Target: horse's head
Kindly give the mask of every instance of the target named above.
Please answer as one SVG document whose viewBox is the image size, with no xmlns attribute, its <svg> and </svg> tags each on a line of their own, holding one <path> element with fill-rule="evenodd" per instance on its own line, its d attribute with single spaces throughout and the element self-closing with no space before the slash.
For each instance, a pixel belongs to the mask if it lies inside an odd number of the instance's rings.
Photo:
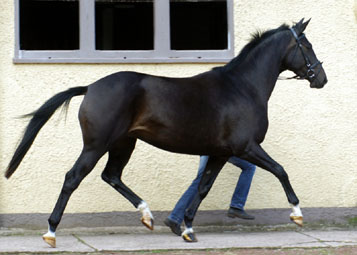
<svg viewBox="0 0 357 255">
<path fill-rule="evenodd" d="M 292 38 L 286 55 L 284 60 L 284 64 L 287 69 L 292 71 L 301 79 L 305 79 L 309 81 L 311 88 L 322 88 L 327 82 L 327 78 L 321 62 L 317 59 L 311 44 L 308 40 L 303 32 L 307 26 L 310 20 L 303 22 L 304 18 L 295 25 L 290 29 Z"/>
</svg>

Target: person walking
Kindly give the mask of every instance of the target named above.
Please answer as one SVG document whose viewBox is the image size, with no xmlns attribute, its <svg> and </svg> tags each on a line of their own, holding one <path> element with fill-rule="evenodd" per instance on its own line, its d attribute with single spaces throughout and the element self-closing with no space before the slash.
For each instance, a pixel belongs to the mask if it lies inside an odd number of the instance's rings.
<svg viewBox="0 0 357 255">
<path fill-rule="evenodd" d="M 242 173 L 240 175 L 235 189 L 231 200 L 230 207 L 228 211 L 228 217 L 235 218 L 235 217 L 244 219 L 251 220 L 255 219 L 255 217 L 245 212 L 244 208 L 248 195 L 253 177 L 255 172 L 256 166 L 244 160 L 237 157 L 230 157 L 228 161 L 234 165 L 242 169 Z M 193 200 L 195 196 L 198 191 L 199 184 L 208 161 L 209 156 L 201 156 L 198 171 L 198 173 L 196 177 L 188 188 L 178 201 L 175 206 L 173 210 L 168 217 L 164 220 L 165 225 L 169 227 L 173 233 L 180 236 L 182 233 L 181 226 L 186 210 L 189 206 Z"/>
</svg>

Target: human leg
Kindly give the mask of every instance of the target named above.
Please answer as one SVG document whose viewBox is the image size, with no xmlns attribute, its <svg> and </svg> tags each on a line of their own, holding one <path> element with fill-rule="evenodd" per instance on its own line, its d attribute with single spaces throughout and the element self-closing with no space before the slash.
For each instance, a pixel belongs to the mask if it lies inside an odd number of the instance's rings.
<svg viewBox="0 0 357 255">
<path fill-rule="evenodd" d="M 181 197 L 176 204 L 174 208 L 168 217 L 165 221 L 165 225 L 169 226 L 173 233 L 177 235 L 181 235 L 181 230 L 180 226 L 184 218 L 184 215 L 187 209 L 191 203 L 194 197 L 197 193 L 198 192 L 198 188 L 202 175 L 207 163 L 209 157 L 207 156 L 201 156 L 200 159 L 198 172 L 196 177 L 188 188 Z"/>
<path fill-rule="evenodd" d="M 234 193 L 233 193 L 230 206 L 234 208 L 240 209 L 243 210 L 248 196 L 251 185 L 252 180 L 255 172 L 256 166 L 244 160 L 237 157 L 232 157 L 227 161 L 242 169 L 242 171 L 239 177 Z"/>
</svg>

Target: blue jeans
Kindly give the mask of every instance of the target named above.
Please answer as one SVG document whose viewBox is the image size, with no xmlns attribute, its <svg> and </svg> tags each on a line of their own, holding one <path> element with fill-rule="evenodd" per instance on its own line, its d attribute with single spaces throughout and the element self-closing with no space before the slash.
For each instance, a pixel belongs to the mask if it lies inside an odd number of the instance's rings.
<svg viewBox="0 0 357 255">
<path fill-rule="evenodd" d="M 228 161 L 229 162 L 242 169 L 242 173 L 241 173 L 239 178 L 234 192 L 232 197 L 230 206 L 239 209 L 243 209 L 250 189 L 251 183 L 255 172 L 256 166 L 248 162 L 237 157 L 230 157 Z M 171 220 L 179 224 L 181 224 L 184 218 L 184 215 L 187 209 L 193 200 L 195 196 L 198 191 L 198 187 L 209 157 L 207 156 L 201 156 L 199 166 L 198 173 L 196 177 L 188 188 L 176 204 L 176 206 L 168 217 Z"/>
</svg>

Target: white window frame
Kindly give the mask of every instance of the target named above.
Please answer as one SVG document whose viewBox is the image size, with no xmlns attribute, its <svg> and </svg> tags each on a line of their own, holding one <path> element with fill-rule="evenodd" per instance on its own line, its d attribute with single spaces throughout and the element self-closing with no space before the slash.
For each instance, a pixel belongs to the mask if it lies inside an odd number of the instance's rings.
<svg viewBox="0 0 357 255">
<path fill-rule="evenodd" d="M 129 50 L 125 51 L 121 50 L 110 51 L 104 50 L 95 50 L 95 0 L 79 0 L 80 50 L 53 50 L 49 51 L 43 50 L 20 50 L 19 0 L 15 0 L 15 46 L 14 63 L 150 63 L 205 62 L 226 63 L 234 57 L 233 14 L 233 0 L 227 0 L 227 38 L 227 49 L 221 50 L 170 50 L 170 27 L 169 23 L 170 19 L 170 1 L 166 0 L 154 0 L 154 50 Z"/>
</svg>

